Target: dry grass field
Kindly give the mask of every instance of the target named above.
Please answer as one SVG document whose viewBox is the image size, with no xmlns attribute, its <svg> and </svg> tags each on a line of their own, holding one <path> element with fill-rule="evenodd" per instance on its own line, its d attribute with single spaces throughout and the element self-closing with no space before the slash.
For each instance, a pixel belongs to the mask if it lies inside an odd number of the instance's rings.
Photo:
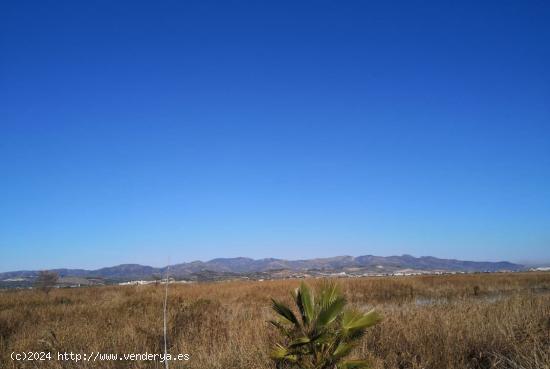
<svg viewBox="0 0 550 369">
<path fill-rule="evenodd" d="M 366 309 L 376 307 L 384 316 L 383 322 L 370 330 L 354 356 L 368 358 L 374 368 L 411 369 L 479 368 L 550 369 L 550 273 L 518 273 L 345 279 L 337 280 L 350 304 Z M 10 353 L 26 351 L 128 353 L 161 353 L 163 345 L 163 287 L 158 285 L 138 286 L 55 289 L 49 295 L 33 290 L 0 292 L 0 368 L 163 368 L 163 363 L 140 361 L 66 362 L 56 360 L 40 362 L 11 360 Z M 265 322 L 274 316 L 270 309 L 270 297 L 290 302 L 290 291 L 299 285 L 298 279 L 260 282 L 226 282 L 169 286 L 168 327 L 168 344 L 171 354 L 189 353 L 190 361 L 169 363 L 171 368 L 261 369 L 274 367 L 267 355 L 277 333 Z M 311 285 L 319 284 L 318 280 L 310 280 Z"/>
</svg>

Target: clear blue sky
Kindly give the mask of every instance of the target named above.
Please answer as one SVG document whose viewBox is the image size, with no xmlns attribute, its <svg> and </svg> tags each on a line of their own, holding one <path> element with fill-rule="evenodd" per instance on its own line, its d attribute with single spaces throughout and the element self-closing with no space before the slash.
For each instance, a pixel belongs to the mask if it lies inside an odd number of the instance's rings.
<svg viewBox="0 0 550 369">
<path fill-rule="evenodd" d="M 550 3 L 546 1 L 444 2 L 238 1 L 200 2 L 113 1 L 3 1 L 0 10 L 0 271 L 60 267 L 93 268 L 131 262 L 154 265 L 232 256 L 302 258 L 342 255 L 387 255 L 404 253 L 477 260 L 550 260 Z"/>
</svg>

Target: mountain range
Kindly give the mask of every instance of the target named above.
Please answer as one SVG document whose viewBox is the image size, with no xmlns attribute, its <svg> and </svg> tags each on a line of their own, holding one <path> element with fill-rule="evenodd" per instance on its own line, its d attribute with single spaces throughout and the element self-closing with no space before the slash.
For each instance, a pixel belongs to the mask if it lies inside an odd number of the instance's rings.
<svg viewBox="0 0 550 369">
<path fill-rule="evenodd" d="M 344 273 L 352 275 L 386 274 L 424 272 L 480 272 L 517 271 L 525 269 L 523 265 L 511 263 L 506 261 L 498 262 L 465 261 L 452 259 L 442 259 L 430 256 L 416 257 L 410 255 L 392 256 L 381 256 L 366 255 L 357 257 L 349 256 L 341 256 L 300 260 L 290 260 L 270 258 L 256 259 L 243 257 L 229 258 L 217 258 L 206 262 L 198 261 L 177 264 L 159 268 L 135 264 L 125 264 L 93 270 L 77 269 L 53 269 L 62 277 L 101 278 L 109 280 L 122 281 L 145 279 L 151 279 L 155 275 L 169 275 L 174 278 L 192 280 L 229 278 L 238 276 L 275 277 L 291 276 L 296 273 L 303 273 L 324 275 L 328 273 Z M 37 277 L 39 271 L 14 271 L 0 273 L 0 281 L 6 282 L 13 281 L 32 280 Z"/>
</svg>

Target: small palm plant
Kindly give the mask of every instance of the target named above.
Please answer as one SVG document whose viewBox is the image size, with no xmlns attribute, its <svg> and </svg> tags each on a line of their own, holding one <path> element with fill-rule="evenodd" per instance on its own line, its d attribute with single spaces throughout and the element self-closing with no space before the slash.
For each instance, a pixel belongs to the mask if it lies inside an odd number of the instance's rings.
<svg viewBox="0 0 550 369">
<path fill-rule="evenodd" d="M 278 319 L 270 321 L 279 331 L 285 339 L 282 343 L 277 343 L 271 354 L 271 358 L 275 361 L 277 369 L 359 369 L 368 368 L 368 363 L 364 360 L 344 360 L 347 355 L 358 345 L 367 328 L 373 326 L 381 320 L 381 316 L 374 310 L 364 313 L 358 310 L 345 308 L 346 301 L 334 283 L 325 283 L 319 290 L 317 296 L 313 295 L 306 284 L 302 283 L 293 295 L 299 317 L 288 307 L 276 300 L 272 300 L 272 307 L 278 315 Z"/>
</svg>

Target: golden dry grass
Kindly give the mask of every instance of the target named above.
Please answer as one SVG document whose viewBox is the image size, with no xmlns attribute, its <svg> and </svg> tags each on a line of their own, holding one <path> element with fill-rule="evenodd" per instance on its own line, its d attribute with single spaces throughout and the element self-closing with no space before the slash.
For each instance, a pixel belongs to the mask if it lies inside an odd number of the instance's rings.
<svg viewBox="0 0 550 369">
<path fill-rule="evenodd" d="M 384 314 L 384 321 L 369 332 L 354 356 L 370 359 L 374 368 L 403 369 L 488 368 L 531 369 L 550 369 L 550 273 L 517 273 L 513 274 L 491 274 L 343 279 L 338 281 L 349 302 L 363 309 L 375 307 Z M 54 290 L 48 296 L 37 291 L 9 291 L 0 293 L 0 368 L 161 368 L 163 363 L 142 361 L 90 362 L 15 362 L 10 359 L 11 352 L 28 351 L 130 353 L 161 353 L 163 345 L 162 322 L 163 288 L 158 286 L 119 286 Z M 226 282 L 169 286 L 169 349 L 171 353 L 190 353 L 191 359 L 186 362 L 170 362 L 170 368 L 217 368 L 221 369 L 274 368 L 268 357 L 269 347 L 278 336 L 265 321 L 273 316 L 270 307 L 270 297 L 290 302 L 290 291 L 299 284 L 298 280 L 258 282 Z"/>
</svg>

